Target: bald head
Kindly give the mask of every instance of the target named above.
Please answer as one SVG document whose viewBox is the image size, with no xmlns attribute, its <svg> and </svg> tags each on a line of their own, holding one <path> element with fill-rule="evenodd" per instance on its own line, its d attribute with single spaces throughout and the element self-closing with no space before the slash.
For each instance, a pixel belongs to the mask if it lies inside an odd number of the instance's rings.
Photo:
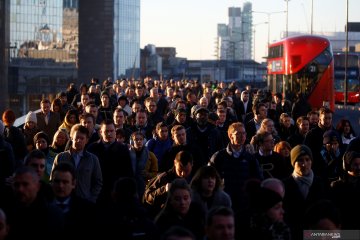
<svg viewBox="0 0 360 240">
<path fill-rule="evenodd" d="M 267 178 L 261 182 L 261 187 L 263 187 L 271 190 L 277 192 L 283 199 L 285 194 L 285 189 L 284 185 L 282 181 L 276 178 Z"/>
</svg>

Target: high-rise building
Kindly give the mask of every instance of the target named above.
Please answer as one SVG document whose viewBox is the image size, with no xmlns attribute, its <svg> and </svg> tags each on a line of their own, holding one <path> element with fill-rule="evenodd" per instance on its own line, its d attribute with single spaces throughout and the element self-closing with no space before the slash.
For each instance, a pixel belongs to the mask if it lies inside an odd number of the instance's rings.
<svg viewBox="0 0 360 240">
<path fill-rule="evenodd" d="M 63 91 L 69 83 L 77 80 L 77 69 L 75 64 L 77 59 L 78 35 L 78 20 L 77 0 L 35 0 L 29 1 L 21 0 L 4 0 L 10 5 L 2 15 L 7 19 L 3 22 L 9 26 L 6 30 L 4 36 L 8 35 L 8 39 L 6 43 L 6 53 L 8 68 L 7 85 L 4 87 L 9 94 L 9 107 L 13 109 L 17 115 L 24 114 L 29 110 L 34 110 L 39 108 L 41 98 L 48 98 L 52 100 L 58 92 Z"/>
<path fill-rule="evenodd" d="M 241 18 L 242 24 L 241 23 L 243 37 L 241 38 L 244 42 L 244 59 L 253 59 L 255 56 L 252 57 L 252 47 L 254 47 L 252 43 L 253 43 L 253 33 L 252 29 L 253 25 L 252 12 L 252 4 L 249 2 L 245 2 L 243 5 L 243 9 Z"/>
<path fill-rule="evenodd" d="M 96 77 L 102 80 L 110 77 L 114 79 L 121 77 L 135 77 L 139 73 L 140 57 L 140 0 L 110 0 L 94 1 L 80 0 L 79 5 L 79 69 L 78 73 L 80 81 L 84 82 L 89 81 L 92 77 Z"/>
<path fill-rule="evenodd" d="M 245 2 L 242 10 L 238 7 L 232 7 L 228 9 L 228 24 L 218 24 L 218 28 L 219 50 L 220 59 L 225 60 L 247 60 L 252 58 L 252 5 L 250 2 Z"/>
<path fill-rule="evenodd" d="M 39 106 L 39 100 L 45 97 L 52 100 L 59 91 L 63 91 L 70 82 L 76 82 L 78 87 L 81 82 L 89 82 L 91 77 L 98 77 L 99 79 L 123 77 L 137 77 L 139 73 L 140 57 L 140 0 L 110 0 L 96 1 L 74 0 L 0 0 L 0 49 L 4 54 L 1 59 L 0 66 L 0 95 L 7 99 L 0 101 L 0 110 L 9 107 L 16 109 L 18 114 L 24 114 L 29 110 L 33 110 Z"/>
<path fill-rule="evenodd" d="M 75 62 L 77 58 L 78 36 L 78 0 L 44 0 L 24 1 L 10 0 L 10 7 L 7 13 L 10 17 L 10 40 L 9 44 L 13 47 L 14 51 L 11 51 L 11 58 L 48 58 L 56 60 L 58 62 Z"/>
<path fill-rule="evenodd" d="M 115 0 L 114 15 L 114 71 L 113 78 L 122 77 L 135 78 L 139 75 L 140 61 L 140 0 Z"/>
</svg>

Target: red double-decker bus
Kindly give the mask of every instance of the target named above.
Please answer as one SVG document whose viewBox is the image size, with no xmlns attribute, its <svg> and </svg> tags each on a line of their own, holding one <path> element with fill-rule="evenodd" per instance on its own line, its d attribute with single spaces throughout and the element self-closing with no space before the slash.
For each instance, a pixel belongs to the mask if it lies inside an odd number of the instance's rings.
<svg viewBox="0 0 360 240">
<path fill-rule="evenodd" d="M 311 35 L 303 35 L 299 36 L 289 37 L 269 45 L 268 58 L 268 86 L 273 93 L 281 92 L 288 99 L 292 101 L 298 92 L 303 94 L 303 95 L 314 109 L 326 106 L 333 110 L 335 106 L 334 91 L 334 66 L 332 48 L 329 40 L 323 37 Z"/>
<path fill-rule="evenodd" d="M 345 61 L 345 55 L 344 51 L 339 53 L 334 53 L 334 74 L 335 102 L 338 103 L 344 103 L 344 92 L 345 84 L 344 86 L 345 74 L 345 70 L 346 68 L 347 80 L 347 104 L 356 104 L 360 102 L 360 88 L 359 84 L 360 82 L 359 69 L 360 65 L 359 59 L 359 55 L 352 53 L 348 53 L 348 57 L 347 68 Z"/>
</svg>

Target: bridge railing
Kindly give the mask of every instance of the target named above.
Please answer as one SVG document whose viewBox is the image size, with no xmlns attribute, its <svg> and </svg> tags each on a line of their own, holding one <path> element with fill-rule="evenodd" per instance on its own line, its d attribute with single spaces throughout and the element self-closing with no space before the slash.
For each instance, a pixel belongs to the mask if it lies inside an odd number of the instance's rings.
<svg viewBox="0 0 360 240">
<path fill-rule="evenodd" d="M 25 123 L 26 115 L 28 114 L 24 115 L 16 119 L 13 126 L 18 127 L 20 127 L 24 125 Z M 41 111 L 41 109 L 40 109 L 33 111 L 33 112 L 37 113 Z"/>
</svg>

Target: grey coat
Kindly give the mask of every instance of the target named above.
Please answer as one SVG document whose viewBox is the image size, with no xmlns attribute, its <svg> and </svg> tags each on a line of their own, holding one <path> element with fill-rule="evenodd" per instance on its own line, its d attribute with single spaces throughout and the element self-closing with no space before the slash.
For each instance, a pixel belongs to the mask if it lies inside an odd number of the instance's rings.
<svg viewBox="0 0 360 240">
<path fill-rule="evenodd" d="M 99 161 L 96 155 L 93 154 L 86 151 L 84 151 L 79 163 L 78 167 L 76 168 L 77 182 L 75 190 L 76 194 L 81 197 L 95 203 L 102 189 L 103 181 L 101 169 Z M 71 163 L 75 168 L 75 161 L 71 155 L 70 150 L 63 152 L 58 154 L 55 158 L 50 177 L 50 181 L 53 177 L 53 171 L 54 167 L 60 163 L 66 161 Z"/>
</svg>

